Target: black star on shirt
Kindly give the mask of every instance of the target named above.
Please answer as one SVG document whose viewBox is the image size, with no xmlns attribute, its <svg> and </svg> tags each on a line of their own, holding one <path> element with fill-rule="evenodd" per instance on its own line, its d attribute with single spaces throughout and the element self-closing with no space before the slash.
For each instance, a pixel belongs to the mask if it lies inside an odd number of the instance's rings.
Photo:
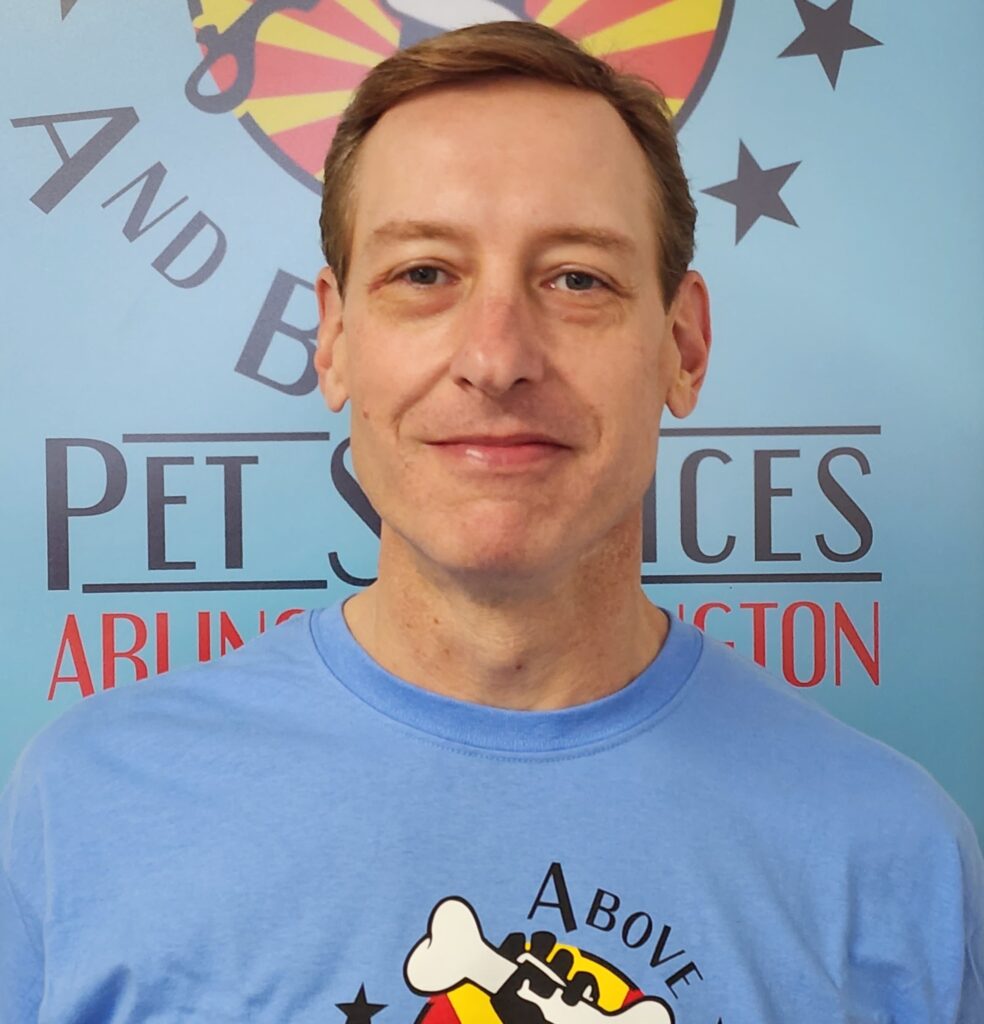
<svg viewBox="0 0 984 1024">
<path fill-rule="evenodd" d="M 368 1002 L 363 984 L 354 1000 L 350 1002 L 336 1004 L 337 1008 L 341 1010 L 346 1016 L 346 1024 L 370 1024 L 372 1017 L 381 1010 L 385 1008 L 386 1004 L 375 1004 Z"/>
<path fill-rule="evenodd" d="M 835 89 L 844 54 L 848 50 L 883 45 L 879 41 L 850 23 L 853 0 L 836 0 L 827 8 L 822 8 L 808 0 L 794 0 L 805 30 L 780 54 L 780 58 L 808 55 L 817 55 L 831 85 Z"/>
<path fill-rule="evenodd" d="M 800 162 L 796 162 L 764 170 L 751 154 L 744 143 L 740 141 L 737 177 L 733 180 L 701 190 L 706 193 L 736 206 L 736 245 L 761 216 L 799 227 L 779 193 Z"/>
</svg>

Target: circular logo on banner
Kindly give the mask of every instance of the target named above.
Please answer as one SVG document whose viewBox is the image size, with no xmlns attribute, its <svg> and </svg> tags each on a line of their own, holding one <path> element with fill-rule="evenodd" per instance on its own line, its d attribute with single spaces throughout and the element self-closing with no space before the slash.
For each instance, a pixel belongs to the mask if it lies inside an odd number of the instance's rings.
<svg viewBox="0 0 984 1024">
<path fill-rule="evenodd" d="M 320 194 L 323 160 L 340 116 L 365 73 L 396 50 L 451 29 L 496 20 L 535 21 L 555 28 L 623 71 L 637 73 L 661 87 L 679 127 L 700 98 L 714 70 L 728 30 L 734 0 L 251 0 L 188 0 L 202 59 L 185 84 L 190 103 L 207 113 L 233 113 L 265 150 L 298 180 Z"/>
</svg>

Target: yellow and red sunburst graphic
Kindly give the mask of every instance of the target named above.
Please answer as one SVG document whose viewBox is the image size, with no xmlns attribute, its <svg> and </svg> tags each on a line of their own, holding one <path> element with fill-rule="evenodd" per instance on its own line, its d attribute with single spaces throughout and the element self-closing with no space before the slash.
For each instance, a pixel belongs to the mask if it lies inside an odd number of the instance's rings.
<svg viewBox="0 0 984 1024">
<path fill-rule="evenodd" d="M 557 29 L 620 69 L 642 75 L 662 88 L 679 127 L 696 104 L 714 71 L 730 23 L 733 0 L 444 0 L 255 0 L 187 0 L 203 58 L 186 83 L 187 99 L 206 113 L 233 112 L 248 131 L 294 177 L 320 193 L 323 160 L 340 117 L 356 87 L 371 68 L 401 47 L 446 30 L 491 17 L 539 22 Z"/>
</svg>

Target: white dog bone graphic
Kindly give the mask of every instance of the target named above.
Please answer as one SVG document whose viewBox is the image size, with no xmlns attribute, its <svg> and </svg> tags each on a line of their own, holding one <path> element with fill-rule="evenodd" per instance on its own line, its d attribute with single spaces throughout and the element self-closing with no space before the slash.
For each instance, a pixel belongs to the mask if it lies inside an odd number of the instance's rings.
<svg viewBox="0 0 984 1024">
<path fill-rule="evenodd" d="M 499 954 L 483 937 L 479 923 L 471 907 L 463 900 L 453 897 L 441 901 L 431 914 L 427 933 L 412 950 L 405 964 L 406 979 L 413 989 L 425 995 L 447 992 L 468 980 L 490 994 L 497 992 L 516 968 L 516 964 Z"/>
<path fill-rule="evenodd" d="M 499 953 L 484 937 L 474 911 L 464 900 L 452 897 L 439 902 L 430 916 L 427 934 L 416 944 L 407 958 L 404 969 L 407 982 L 418 993 L 432 995 L 447 992 L 469 981 L 493 996 L 503 987 L 519 966 Z M 538 996 L 525 981 L 518 991 L 520 997 L 536 1005 L 549 1024 L 606 1024 L 617 1020 L 617 1024 L 673 1024 L 673 1015 L 661 1000 L 646 996 L 629 1006 L 610 1013 L 582 999 L 573 1005 L 563 1002 L 561 992 L 566 983 L 548 967 L 524 952 L 518 960 L 534 962 L 538 970 L 558 986 L 549 997 Z"/>
</svg>

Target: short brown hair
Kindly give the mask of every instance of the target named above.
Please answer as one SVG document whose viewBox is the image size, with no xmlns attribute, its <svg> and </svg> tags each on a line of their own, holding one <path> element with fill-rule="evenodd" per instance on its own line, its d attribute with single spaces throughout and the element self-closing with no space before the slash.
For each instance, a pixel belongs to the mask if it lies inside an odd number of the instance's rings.
<svg viewBox="0 0 984 1024">
<path fill-rule="evenodd" d="M 670 112 L 660 89 L 640 77 L 616 71 L 610 64 L 585 52 L 563 34 L 540 24 L 524 22 L 498 22 L 475 25 L 439 35 L 397 52 L 373 68 L 359 85 L 338 126 L 324 164 L 324 185 L 320 222 L 323 253 L 343 292 L 348 269 L 352 231 L 351 207 L 354 193 L 354 172 L 359 149 L 366 135 L 385 112 L 421 90 L 497 77 L 523 77 L 575 87 L 600 94 L 615 108 L 643 150 L 653 177 L 659 255 L 660 280 L 665 303 L 669 304 L 693 257 L 696 211 L 681 164 Z"/>
</svg>

